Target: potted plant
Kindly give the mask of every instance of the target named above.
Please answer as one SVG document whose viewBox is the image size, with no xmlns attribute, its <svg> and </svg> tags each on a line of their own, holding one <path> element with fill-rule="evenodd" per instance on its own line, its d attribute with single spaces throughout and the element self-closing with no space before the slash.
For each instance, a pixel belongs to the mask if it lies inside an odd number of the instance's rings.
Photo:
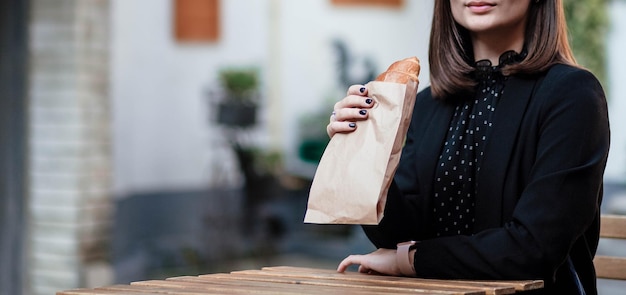
<svg viewBox="0 0 626 295">
<path fill-rule="evenodd" d="M 223 69 L 219 72 L 219 78 L 222 86 L 225 92 L 224 99 L 219 103 L 217 121 L 221 124 L 233 127 L 249 127 L 255 125 L 258 100 L 258 88 L 259 84 L 258 77 L 258 72 L 252 68 L 229 68 Z"/>
</svg>

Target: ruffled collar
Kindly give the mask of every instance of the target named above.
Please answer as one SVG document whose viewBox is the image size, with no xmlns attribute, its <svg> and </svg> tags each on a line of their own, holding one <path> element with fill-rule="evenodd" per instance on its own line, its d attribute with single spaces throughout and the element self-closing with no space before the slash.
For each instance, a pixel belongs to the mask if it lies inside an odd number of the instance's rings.
<svg viewBox="0 0 626 295">
<path fill-rule="evenodd" d="M 486 59 L 476 61 L 474 67 L 475 69 L 473 73 L 475 79 L 479 81 L 492 78 L 494 74 L 501 74 L 501 70 L 504 66 L 513 64 L 521 62 L 525 58 L 527 54 L 525 50 L 518 54 L 515 50 L 510 50 L 503 53 L 499 58 L 499 65 L 493 66 L 490 60 Z"/>
</svg>

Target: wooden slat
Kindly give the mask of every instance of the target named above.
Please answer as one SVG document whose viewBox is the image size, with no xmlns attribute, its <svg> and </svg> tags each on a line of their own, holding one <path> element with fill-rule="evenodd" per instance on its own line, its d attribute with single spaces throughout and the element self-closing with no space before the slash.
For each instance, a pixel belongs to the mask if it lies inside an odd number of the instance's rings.
<svg viewBox="0 0 626 295">
<path fill-rule="evenodd" d="M 249 270 L 247 271 L 240 271 L 231 273 L 231 276 L 241 276 L 241 279 L 281 281 L 285 282 L 290 281 L 304 284 L 339 286 L 347 288 L 366 288 L 388 293 L 404 290 L 423 293 L 450 294 L 464 294 L 468 295 L 473 294 L 488 294 L 485 290 L 490 288 L 479 288 L 475 286 L 467 285 L 434 284 L 424 283 L 406 278 L 383 276 L 369 275 L 358 273 L 319 272 L 314 273 L 298 272 L 262 271 L 264 270 Z M 516 291 L 512 288 L 508 288 L 502 287 L 496 294 L 511 294 Z"/>
<path fill-rule="evenodd" d="M 542 287 L 542 281 L 475 281 L 451 280 L 432 280 L 402 277 L 371 275 L 354 272 L 338 273 L 334 270 L 329 270 L 281 266 L 277 267 L 268 267 L 258 270 L 250 270 L 194 276 L 187 276 L 175 277 L 164 280 L 153 280 L 134 282 L 128 285 L 115 285 L 92 289 L 78 289 L 59 292 L 56 295 L 132 295 L 153 294 L 176 295 L 233 294 L 247 295 L 252 294 L 292 295 L 310 294 L 315 295 L 345 294 L 350 295 L 405 294 L 438 294 L 451 295 L 512 294 L 519 290 L 528 290 Z"/>
<path fill-rule="evenodd" d="M 273 276 L 248 274 L 232 274 L 227 277 L 219 278 L 220 280 L 225 279 L 233 279 L 241 281 L 255 281 L 278 284 L 293 285 L 300 287 L 305 286 L 316 288 L 331 288 L 337 291 L 364 292 L 375 294 L 429 294 L 462 295 L 474 295 L 485 294 L 485 292 L 473 293 L 463 292 L 465 291 L 438 289 L 440 290 L 417 288 L 403 288 L 383 286 L 378 286 L 371 284 L 357 284 L 353 282 L 346 282 L 327 280 L 318 280 L 303 278 L 292 278 Z"/>
<path fill-rule="evenodd" d="M 317 284 L 303 284 L 299 282 L 292 281 L 265 279 L 253 280 L 248 277 L 244 279 L 235 275 L 214 274 L 212 275 L 205 275 L 193 278 L 176 278 L 173 280 L 180 280 L 198 282 L 205 282 L 228 285 L 237 288 L 246 288 L 249 290 L 261 290 L 268 288 L 275 294 L 318 294 L 322 295 L 335 294 L 376 295 L 380 294 L 380 291 L 357 288 L 345 288 L 338 286 L 332 286 Z M 417 294 L 414 292 L 402 290 L 392 294 Z"/>
<path fill-rule="evenodd" d="M 57 292 L 56 295 L 154 295 L 154 293 L 145 291 L 130 292 L 124 291 L 121 292 L 113 290 L 106 290 L 90 289 L 82 288 L 80 289 L 76 289 Z"/>
<path fill-rule="evenodd" d="M 167 280 L 153 280 L 149 281 L 134 282 L 130 285 L 145 287 L 160 288 L 163 290 L 168 290 L 174 293 L 165 293 L 168 294 L 183 294 L 183 292 L 193 292 L 192 294 L 256 294 L 264 294 L 293 295 L 298 294 L 291 291 L 287 291 L 283 292 L 278 286 L 273 286 L 267 283 L 265 287 L 256 286 L 252 287 L 248 286 L 243 282 L 237 286 L 218 284 L 207 282 L 191 282 Z"/>
<path fill-rule="evenodd" d="M 464 284 L 482 284 L 486 286 L 499 286 L 511 288 L 515 289 L 516 292 L 528 291 L 540 289 L 544 288 L 544 282 L 541 280 L 512 280 L 498 281 L 482 280 L 477 281 L 463 281 Z"/>
<path fill-rule="evenodd" d="M 600 236 L 603 238 L 611 238 L 626 239 L 626 216 L 616 215 L 601 215 L 601 227 Z"/>
<path fill-rule="evenodd" d="M 102 292 L 96 291 L 98 290 L 88 289 L 71 289 L 73 290 L 68 290 L 57 292 L 56 295 L 96 295 L 105 294 L 109 294 L 111 293 L 106 293 L 106 291 Z"/>
<path fill-rule="evenodd" d="M 232 288 L 242 288 L 248 290 L 261 290 L 261 292 L 266 290 L 273 294 L 316 294 L 325 295 L 340 291 L 338 288 L 332 288 L 315 286 L 288 284 L 277 282 L 268 282 L 245 280 L 237 279 L 228 275 L 218 274 L 214 276 L 208 275 L 210 276 L 198 277 L 175 278 L 172 280 L 178 280 L 205 283 L 213 283 L 231 287 Z M 366 292 L 353 292 L 349 294 L 366 294 L 370 295 L 376 293 Z"/>
<path fill-rule="evenodd" d="M 321 286 L 294 284 L 276 281 L 254 282 L 256 281 L 238 279 L 226 274 L 215 274 L 199 278 L 181 277 L 164 281 L 146 281 L 131 283 L 134 286 L 157 288 L 170 292 L 158 294 L 199 294 L 227 294 L 258 294 L 295 295 L 308 294 L 321 295 L 336 294 L 371 295 L 380 294 L 380 292 L 374 292 L 370 290 L 337 288 L 332 286 Z M 399 294 L 410 294 L 408 293 L 400 292 Z"/>
<path fill-rule="evenodd" d="M 626 257 L 608 256 L 597 255 L 594 259 L 594 265 L 596 269 L 596 274 L 598 278 L 620 280 L 626 280 Z M 602 238 L 619 239 L 626 240 L 626 216 L 620 215 L 601 215 L 601 224 L 600 237 Z"/>
<path fill-rule="evenodd" d="M 185 295 L 205 295 L 228 294 L 246 294 L 233 292 L 227 289 L 222 289 L 200 288 L 195 286 L 173 285 L 160 284 L 156 283 L 154 284 L 141 285 L 143 284 L 120 285 L 98 288 L 99 290 L 103 290 L 119 292 L 124 292 L 130 294 L 135 294 L 135 292 L 145 292 L 149 294 Z"/>
<path fill-rule="evenodd" d="M 456 280 L 440 280 L 400 277 L 378 276 L 347 272 L 334 277 L 337 279 L 344 280 L 350 280 L 346 276 L 350 277 L 355 276 L 356 280 L 367 278 L 374 278 L 382 280 L 387 283 L 404 282 L 408 282 L 418 284 L 428 284 L 434 286 L 454 286 L 475 287 L 481 289 L 486 290 L 488 294 L 504 294 L 515 293 L 512 291 L 528 291 L 543 288 L 544 284 L 542 280 L 496 281 L 478 281 Z M 265 267 L 261 270 L 272 271 L 280 271 L 294 273 L 306 273 L 310 274 L 319 273 L 337 273 L 333 270 L 324 270 L 299 267 L 277 266 L 275 267 Z"/>
<path fill-rule="evenodd" d="M 610 279 L 621 280 L 626 280 L 626 258 L 622 257 L 602 256 L 596 256 L 594 260 L 594 264 L 596 269 L 596 273 L 598 278 Z"/>
</svg>

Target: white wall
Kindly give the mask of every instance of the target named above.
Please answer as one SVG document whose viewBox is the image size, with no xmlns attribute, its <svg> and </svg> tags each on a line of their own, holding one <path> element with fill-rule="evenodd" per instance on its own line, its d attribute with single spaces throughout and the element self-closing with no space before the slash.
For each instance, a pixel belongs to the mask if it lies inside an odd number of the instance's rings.
<svg viewBox="0 0 626 295">
<path fill-rule="evenodd" d="M 428 84 L 427 49 L 433 1 L 406 1 L 404 9 L 349 8 L 332 6 L 329 0 L 222 0 L 222 30 L 220 40 L 213 44 L 179 44 L 172 38 L 172 0 L 112 0 L 112 49 L 111 90 L 113 115 L 114 187 L 116 195 L 122 197 L 136 192 L 204 188 L 220 176 L 221 172 L 212 168 L 217 163 L 232 168 L 232 157 L 222 148 L 219 131 L 208 119 L 206 88 L 215 83 L 217 69 L 226 65 L 257 65 L 263 68 L 265 107 L 257 137 L 261 145 L 282 148 L 287 154 L 289 166 L 294 167 L 294 153 L 297 137 L 297 121 L 303 114 L 328 109 L 329 100 L 340 99 L 346 90 L 337 88 L 335 61 L 330 43 L 333 38 L 342 38 L 357 56 L 371 55 L 382 71 L 393 61 L 414 55 L 423 60 L 422 87 Z"/>
<path fill-rule="evenodd" d="M 211 153 L 213 130 L 209 128 L 206 89 L 215 79 L 217 69 L 225 65 L 241 65 L 263 63 L 267 55 L 267 1 L 222 1 L 223 18 L 221 40 L 214 44 L 182 44 L 175 41 L 172 34 L 172 0 L 113 0 L 112 5 L 112 98 L 113 103 L 115 186 L 117 195 L 146 191 L 171 190 L 203 187 L 208 184 L 208 166 Z"/>
</svg>

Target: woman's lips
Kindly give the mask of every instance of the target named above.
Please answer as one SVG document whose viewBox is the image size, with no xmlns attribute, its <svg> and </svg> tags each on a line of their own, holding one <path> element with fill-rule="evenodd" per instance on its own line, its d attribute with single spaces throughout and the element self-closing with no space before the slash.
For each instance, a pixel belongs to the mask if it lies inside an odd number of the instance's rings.
<svg viewBox="0 0 626 295">
<path fill-rule="evenodd" d="M 496 6 L 495 4 L 487 2 L 470 2 L 465 6 L 469 8 L 471 12 L 479 14 L 488 12 Z"/>
</svg>

